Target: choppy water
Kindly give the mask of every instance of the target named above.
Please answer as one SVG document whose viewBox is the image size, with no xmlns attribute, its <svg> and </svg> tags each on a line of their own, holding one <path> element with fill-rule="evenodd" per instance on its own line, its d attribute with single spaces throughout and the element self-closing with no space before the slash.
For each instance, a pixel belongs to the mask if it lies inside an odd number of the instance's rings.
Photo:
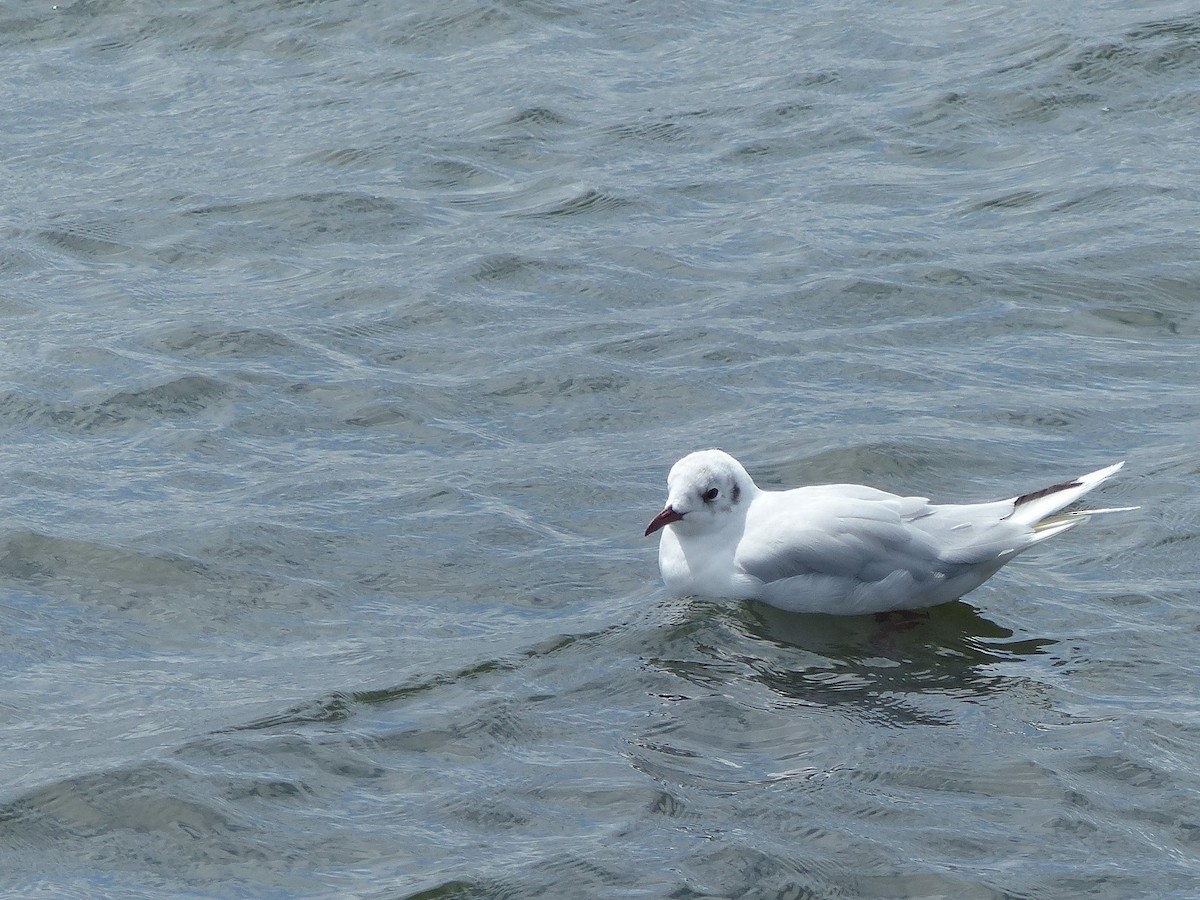
<svg viewBox="0 0 1200 900">
<path fill-rule="evenodd" d="M 0 892 L 19 897 L 346 896 L 403 898 L 646 897 L 1193 898 L 1200 871 L 1200 462 L 1200 277 L 1200 12 L 1194 3 L 605 3 L 589 1 L 78 3 L 0 8 L 5 202 L 0 225 L 4 526 L 0 538 Z M 764 485 L 847 479 L 949 499 L 992 499 L 1127 457 L 1131 464 L 1101 500 L 1144 507 L 1064 537 L 910 631 L 742 605 L 666 599 L 642 528 L 661 505 L 666 467 L 689 449 L 717 444 L 737 454 Z"/>
</svg>

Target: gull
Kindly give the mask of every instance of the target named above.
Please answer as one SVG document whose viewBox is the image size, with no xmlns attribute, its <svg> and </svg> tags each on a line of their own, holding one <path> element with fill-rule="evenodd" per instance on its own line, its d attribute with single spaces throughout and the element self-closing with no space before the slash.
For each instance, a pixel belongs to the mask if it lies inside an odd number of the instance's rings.
<svg viewBox="0 0 1200 900">
<path fill-rule="evenodd" d="M 1019 553 L 1100 513 L 1125 511 L 1136 507 L 1059 512 L 1113 476 L 1125 462 L 1005 500 L 970 504 L 935 504 L 923 497 L 901 496 L 863 485 L 829 484 L 774 491 L 760 489 L 737 459 L 719 449 L 708 449 L 685 455 L 669 471 L 667 505 L 647 526 L 646 536 L 660 530 L 659 567 L 666 587 L 673 595 L 758 600 L 787 611 L 854 615 L 918 609 L 954 600 L 979 586 Z"/>
</svg>

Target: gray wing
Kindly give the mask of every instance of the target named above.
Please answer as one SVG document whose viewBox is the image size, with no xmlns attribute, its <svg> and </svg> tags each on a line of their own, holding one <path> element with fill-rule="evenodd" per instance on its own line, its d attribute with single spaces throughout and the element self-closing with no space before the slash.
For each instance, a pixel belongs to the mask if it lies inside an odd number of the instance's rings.
<svg viewBox="0 0 1200 900">
<path fill-rule="evenodd" d="M 747 574 L 767 584 L 799 576 L 826 576 L 858 583 L 880 582 L 898 572 L 905 572 L 917 583 L 937 581 L 948 574 L 935 539 L 910 523 L 932 514 L 934 508 L 923 498 L 904 498 L 863 488 L 864 496 L 849 496 L 841 490 L 807 498 L 802 506 L 803 516 L 776 515 L 755 529 L 749 530 L 737 554 L 737 564 Z"/>
<path fill-rule="evenodd" d="M 811 612 L 864 613 L 928 605 L 952 599 L 978 586 L 1014 555 L 1038 540 L 1029 527 L 1011 521 L 1012 501 L 937 507 L 923 498 L 907 498 L 856 486 L 834 486 L 820 489 L 801 489 L 781 495 L 762 516 L 749 520 L 735 559 L 742 572 L 760 583 L 758 597 L 785 608 Z"/>
</svg>

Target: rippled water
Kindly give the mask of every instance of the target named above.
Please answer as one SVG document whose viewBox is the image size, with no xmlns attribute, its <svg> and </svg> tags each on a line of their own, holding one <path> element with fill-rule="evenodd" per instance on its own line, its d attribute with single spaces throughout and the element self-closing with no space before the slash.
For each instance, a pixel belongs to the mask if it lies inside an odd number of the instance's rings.
<svg viewBox="0 0 1200 900">
<path fill-rule="evenodd" d="M 410 898 L 625 897 L 1193 898 L 1200 863 L 1198 309 L 1200 14 L 1193 3 L 607 4 L 591 1 L 78 3 L 0 9 L 6 201 L 0 224 L 5 520 L 0 546 L 0 891 L 17 897 L 338 896 Z M 667 600 L 642 528 L 661 505 L 666 468 L 683 452 L 715 444 L 734 452 L 766 486 L 846 479 L 948 499 L 994 499 L 1128 457 L 1102 502 L 1143 508 L 1099 521 L 1025 557 L 981 589 L 908 630 L 739 604 Z"/>
</svg>

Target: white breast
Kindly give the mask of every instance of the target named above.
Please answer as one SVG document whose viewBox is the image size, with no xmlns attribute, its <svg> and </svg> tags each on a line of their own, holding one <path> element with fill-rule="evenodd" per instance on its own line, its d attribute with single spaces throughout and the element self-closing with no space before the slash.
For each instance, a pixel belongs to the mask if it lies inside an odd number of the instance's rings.
<svg viewBox="0 0 1200 900">
<path fill-rule="evenodd" d="M 722 539 L 722 534 L 690 535 L 681 540 L 674 526 L 667 526 L 663 531 L 659 547 L 659 567 L 666 589 L 675 596 L 698 596 L 745 599 L 758 597 L 762 582 L 743 573 L 734 563 L 736 544 Z"/>
</svg>

